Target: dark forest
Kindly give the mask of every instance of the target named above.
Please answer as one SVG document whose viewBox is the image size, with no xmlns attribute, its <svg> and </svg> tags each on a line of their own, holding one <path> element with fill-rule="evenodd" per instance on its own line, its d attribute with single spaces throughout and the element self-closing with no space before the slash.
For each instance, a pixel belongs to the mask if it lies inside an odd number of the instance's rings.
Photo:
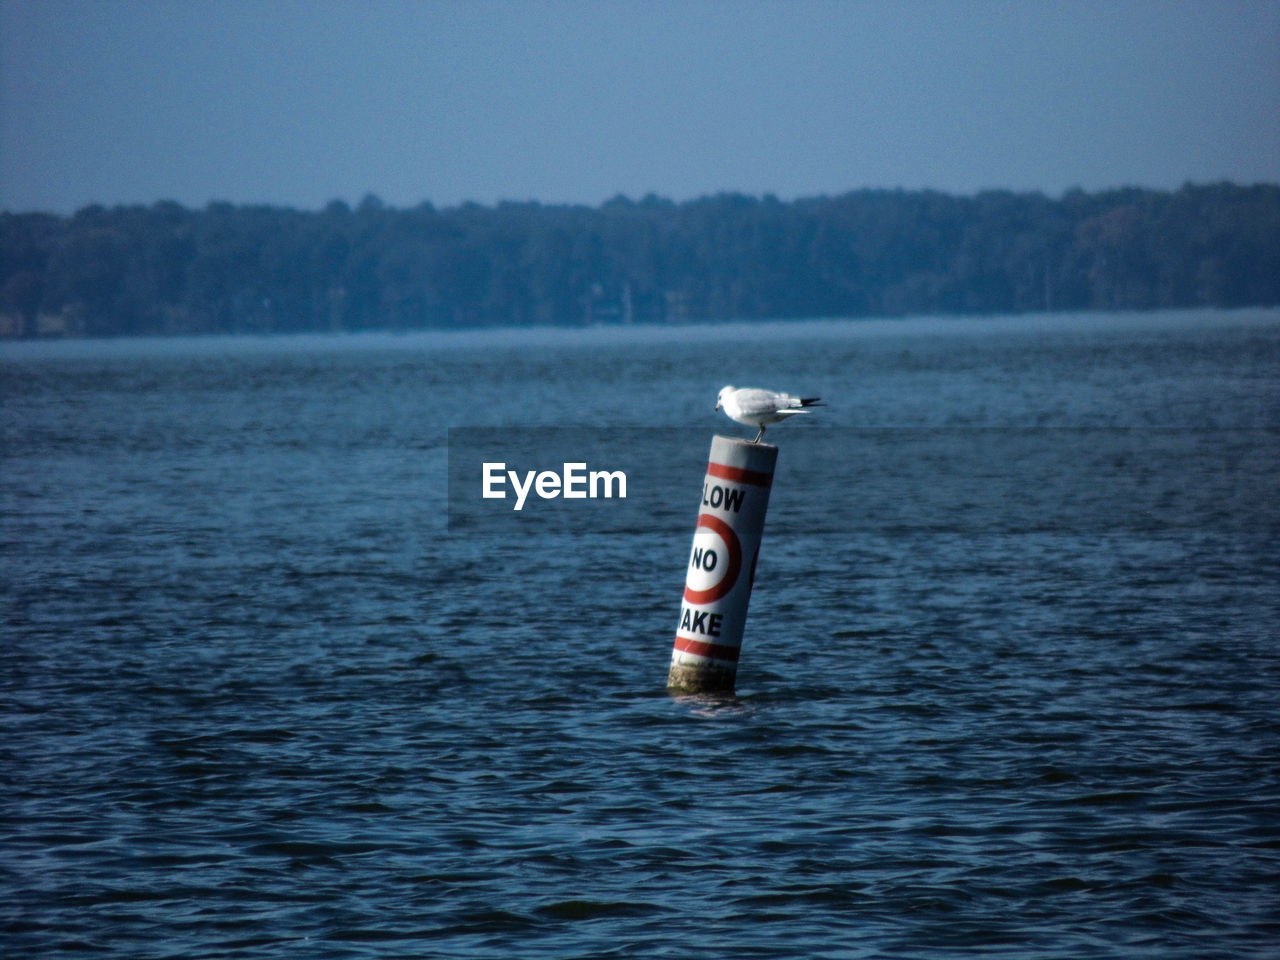
<svg viewBox="0 0 1280 960">
<path fill-rule="evenodd" d="M 172 202 L 110 208 L 92 206 L 67 217 L 35 213 L 0 213 L 0 335 L 7 337 L 337 331 L 919 314 L 978 314 L 1280 304 L 1280 185 L 1189 185 L 1172 192 L 1135 189 L 1047 196 L 996 191 L 961 197 L 926 191 L 867 190 L 793 201 L 725 194 L 679 203 L 652 196 L 635 201 L 620 195 L 596 208 L 522 203 L 393 209 L 370 194 L 354 208 L 337 200 L 318 212 L 216 203 L 195 211 Z"/>
</svg>

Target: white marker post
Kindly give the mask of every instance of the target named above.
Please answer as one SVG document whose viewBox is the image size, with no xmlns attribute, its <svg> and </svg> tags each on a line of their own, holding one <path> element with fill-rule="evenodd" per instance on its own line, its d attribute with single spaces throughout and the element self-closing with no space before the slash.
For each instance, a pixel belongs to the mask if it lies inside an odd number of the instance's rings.
<svg viewBox="0 0 1280 960">
<path fill-rule="evenodd" d="M 712 441 L 669 674 L 667 687 L 683 692 L 732 691 L 778 449 L 772 445 L 715 435 Z"/>
</svg>

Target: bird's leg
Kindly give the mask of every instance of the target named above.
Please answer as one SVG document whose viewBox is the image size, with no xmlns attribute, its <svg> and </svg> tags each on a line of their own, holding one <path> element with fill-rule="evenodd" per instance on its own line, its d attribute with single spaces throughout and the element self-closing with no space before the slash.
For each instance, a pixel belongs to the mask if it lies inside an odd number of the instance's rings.
<svg viewBox="0 0 1280 960">
<path fill-rule="evenodd" d="M 759 443 L 765 432 L 765 426 L 761 424 L 757 435 L 753 441 L 753 443 Z"/>
</svg>

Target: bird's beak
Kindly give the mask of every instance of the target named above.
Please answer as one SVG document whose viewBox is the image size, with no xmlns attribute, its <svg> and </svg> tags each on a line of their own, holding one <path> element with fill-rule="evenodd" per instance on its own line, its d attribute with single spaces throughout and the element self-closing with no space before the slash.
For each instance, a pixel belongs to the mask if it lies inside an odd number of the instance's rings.
<svg viewBox="0 0 1280 960">
<path fill-rule="evenodd" d="M 720 402 L 717 402 L 713 412 L 718 411 L 721 407 L 721 406 Z"/>
</svg>

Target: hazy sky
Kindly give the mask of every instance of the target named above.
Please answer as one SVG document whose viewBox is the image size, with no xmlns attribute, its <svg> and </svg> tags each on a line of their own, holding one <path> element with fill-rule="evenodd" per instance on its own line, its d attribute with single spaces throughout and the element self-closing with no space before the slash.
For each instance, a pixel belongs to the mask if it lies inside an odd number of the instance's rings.
<svg viewBox="0 0 1280 960">
<path fill-rule="evenodd" d="M 598 204 L 612 195 L 654 193 L 677 200 L 728 190 L 793 198 L 871 187 L 933 188 L 962 194 L 992 187 L 1048 192 L 1133 185 L 1173 189 L 1188 181 L 1280 182 L 1280 3 L 1275 0 L 1074 0 L 829 2 L 457 0 L 0 0 L 0 208 L 68 212 L 89 203 L 118 204 L 172 199 L 197 208 L 212 200 L 317 208 L 335 198 L 354 203 L 369 191 L 395 206 L 512 200 Z"/>
</svg>

